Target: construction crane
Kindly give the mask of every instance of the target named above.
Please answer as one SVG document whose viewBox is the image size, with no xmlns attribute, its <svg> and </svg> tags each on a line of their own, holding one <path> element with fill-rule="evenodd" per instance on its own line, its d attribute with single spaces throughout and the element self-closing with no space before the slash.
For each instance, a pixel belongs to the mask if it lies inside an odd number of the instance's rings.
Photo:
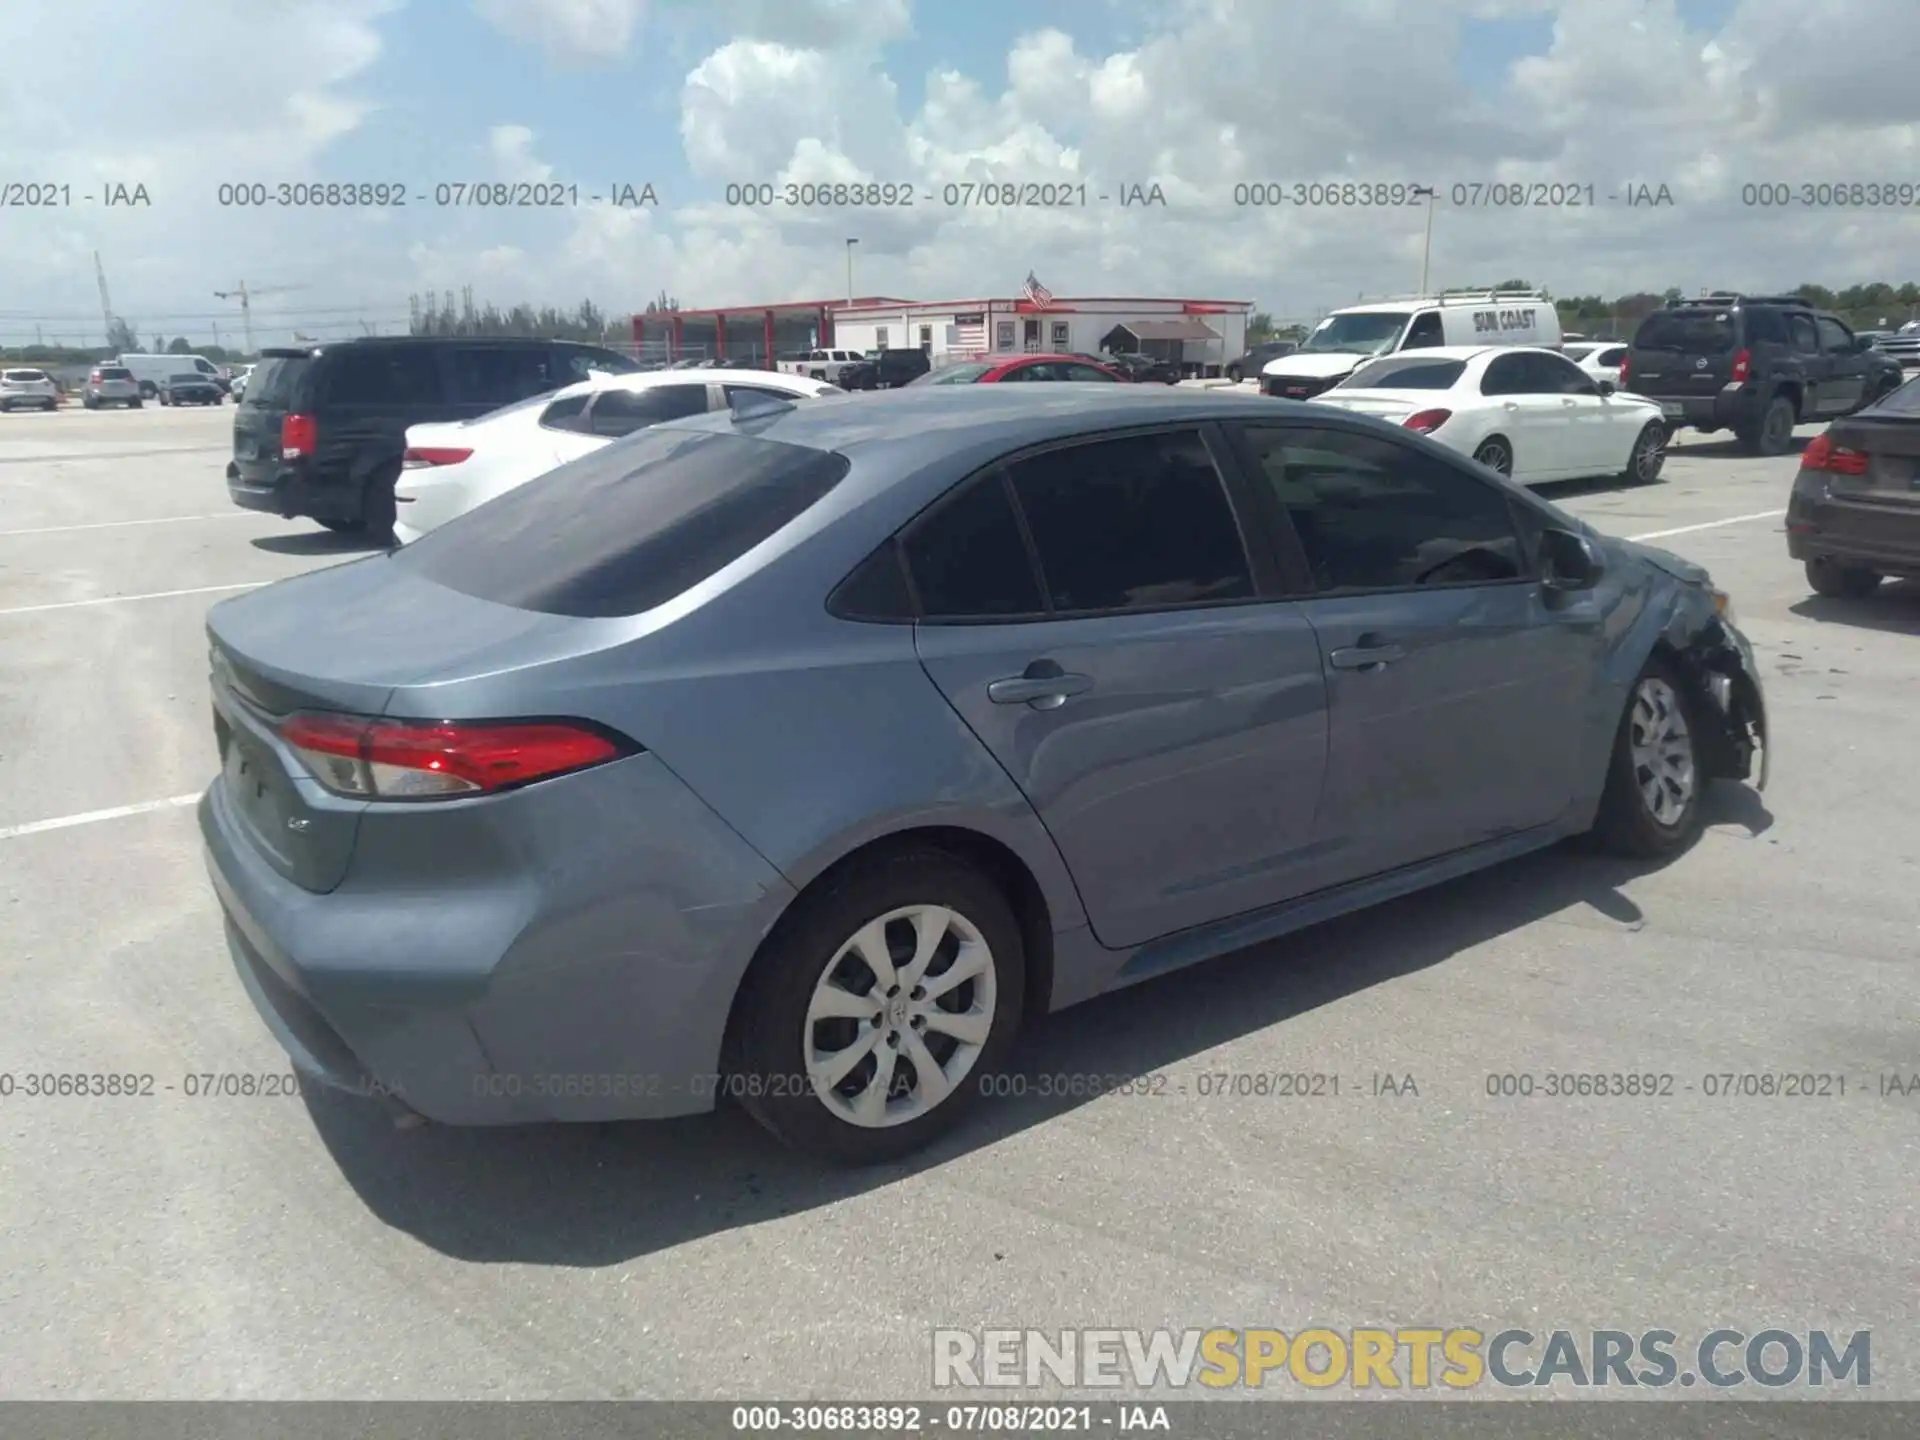
<svg viewBox="0 0 1920 1440">
<path fill-rule="evenodd" d="M 305 285 L 274 286 L 251 289 L 243 279 L 233 291 L 214 291 L 216 298 L 240 300 L 246 353 L 250 355 L 256 352 L 251 321 L 251 301 L 256 298 L 305 289 Z"/>
<path fill-rule="evenodd" d="M 114 317 L 111 305 L 106 277 L 99 252 L 95 250 L 93 258 L 95 262 L 96 274 L 105 330 L 105 340 L 110 347 L 113 343 L 114 325 Z"/>
</svg>

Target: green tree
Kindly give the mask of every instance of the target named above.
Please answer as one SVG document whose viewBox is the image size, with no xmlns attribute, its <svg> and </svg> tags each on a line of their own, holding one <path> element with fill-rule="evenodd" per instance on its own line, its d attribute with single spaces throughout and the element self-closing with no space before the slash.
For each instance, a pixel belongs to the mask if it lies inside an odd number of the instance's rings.
<svg viewBox="0 0 1920 1440">
<path fill-rule="evenodd" d="M 193 353 L 190 343 L 184 336 L 176 336 L 169 344 L 165 353 L 180 355 L 184 355 Z"/>
</svg>

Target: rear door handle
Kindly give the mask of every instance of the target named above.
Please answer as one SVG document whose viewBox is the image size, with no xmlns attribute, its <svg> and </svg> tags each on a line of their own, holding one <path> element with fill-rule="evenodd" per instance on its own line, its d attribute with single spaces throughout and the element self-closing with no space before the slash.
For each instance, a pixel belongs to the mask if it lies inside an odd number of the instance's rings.
<svg viewBox="0 0 1920 1440">
<path fill-rule="evenodd" d="M 988 696 L 996 704 L 1029 704 L 1039 709 L 1053 709 L 1063 704 L 1068 697 L 1083 693 L 1093 687 L 1093 679 L 1085 675 L 1064 673 L 1050 676 L 1020 676 L 993 681 L 988 686 Z"/>
<path fill-rule="evenodd" d="M 1403 646 L 1388 644 L 1363 644 L 1334 650 L 1329 655 L 1329 663 L 1336 669 L 1369 672 L 1404 658 L 1405 652 Z"/>
</svg>

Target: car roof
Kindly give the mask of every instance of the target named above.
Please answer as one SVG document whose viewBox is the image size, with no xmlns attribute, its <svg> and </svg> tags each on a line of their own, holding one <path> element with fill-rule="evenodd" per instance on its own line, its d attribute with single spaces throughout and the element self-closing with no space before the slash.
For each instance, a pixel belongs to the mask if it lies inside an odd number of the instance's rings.
<svg viewBox="0 0 1920 1440">
<path fill-rule="evenodd" d="M 1043 353 L 1024 353 L 1003 358 L 996 357 L 986 362 L 997 368 L 1003 368 L 1017 364 L 1044 362 L 1076 361 L 1103 364 L 1108 362 L 1094 360 L 1093 357 L 1067 352 L 1045 352 Z"/>
<path fill-rule="evenodd" d="M 1561 352 L 1539 346 L 1438 346 L 1396 351 L 1368 360 L 1366 365 L 1388 360 L 1401 361 L 1414 361 L 1428 359 L 1468 362 L 1480 358 L 1506 354 L 1534 352 L 1556 354 Z"/>
<path fill-rule="evenodd" d="M 655 370 L 615 374 L 607 373 L 571 383 L 552 392 L 553 399 L 613 389 L 644 390 L 664 385 L 705 385 L 715 383 L 755 384 L 776 389 L 789 389 L 808 396 L 832 392 L 838 388 L 828 382 L 816 381 L 808 377 L 750 368 L 699 367 L 686 370 Z"/>
</svg>

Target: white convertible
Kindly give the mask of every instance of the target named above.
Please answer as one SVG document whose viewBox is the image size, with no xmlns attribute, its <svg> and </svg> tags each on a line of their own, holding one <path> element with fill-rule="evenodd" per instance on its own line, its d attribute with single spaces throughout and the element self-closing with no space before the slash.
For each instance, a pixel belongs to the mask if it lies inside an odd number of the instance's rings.
<svg viewBox="0 0 1920 1440">
<path fill-rule="evenodd" d="M 1432 347 L 1388 356 L 1369 363 L 1315 402 L 1371 415 L 1432 437 L 1522 484 L 1610 475 L 1648 484 L 1660 477 L 1668 431 L 1657 403 L 1616 390 L 1610 382 L 1593 377 L 1555 351 L 1529 347 Z"/>
<path fill-rule="evenodd" d="M 403 469 L 396 484 L 395 540 L 404 545 L 495 497 L 635 431 L 662 422 L 734 407 L 739 402 L 757 399 L 800 400 L 847 393 L 833 385 L 802 376 L 755 370 L 699 369 L 602 375 L 498 409 L 469 421 L 417 424 L 407 430 Z"/>
</svg>

